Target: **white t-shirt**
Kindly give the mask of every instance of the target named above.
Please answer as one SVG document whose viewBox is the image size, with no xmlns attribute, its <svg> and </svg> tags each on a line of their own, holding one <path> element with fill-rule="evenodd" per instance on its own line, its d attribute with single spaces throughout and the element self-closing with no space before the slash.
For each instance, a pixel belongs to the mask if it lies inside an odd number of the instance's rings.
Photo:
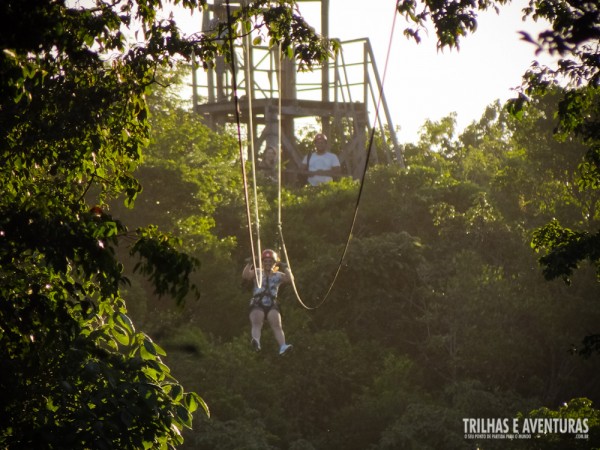
<svg viewBox="0 0 600 450">
<path fill-rule="evenodd" d="M 311 172 L 321 170 L 329 170 L 335 167 L 340 167 L 340 163 L 338 157 L 334 154 L 330 152 L 326 152 L 322 154 L 313 153 L 310 158 L 308 170 Z M 313 175 L 308 177 L 308 181 L 311 185 L 315 186 L 322 183 L 329 182 L 334 179 L 330 176 Z M 304 167 L 306 166 L 307 156 L 305 156 L 303 160 Z"/>
</svg>

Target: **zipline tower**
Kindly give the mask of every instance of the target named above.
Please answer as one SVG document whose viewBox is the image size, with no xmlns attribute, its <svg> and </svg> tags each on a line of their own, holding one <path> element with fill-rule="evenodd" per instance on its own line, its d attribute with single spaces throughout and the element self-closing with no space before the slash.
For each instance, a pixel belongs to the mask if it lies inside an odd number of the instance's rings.
<svg viewBox="0 0 600 450">
<path fill-rule="evenodd" d="M 269 146 L 277 147 L 280 116 L 281 111 L 281 141 L 286 180 L 294 181 L 296 172 L 303 169 L 304 154 L 299 148 L 296 132 L 301 124 L 321 127 L 328 136 L 332 151 L 338 154 L 344 175 L 358 177 L 362 174 L 367 154 L 367 138 L 372 130 L 381 84 L 369 38 L 340 42 L 341 50 L 336 57 L 310 72 L 297 72 L 293 59 L 283 58 L 280 65 L 278 49 L 254 45 L 250 38 L 235 48 L 234 64 L 241 119 L 246 131 L 246 137 L 254 136 L 254 147 L 257 152 Z M 205 118 L 207 124 L 215 129 L 237 123 L 233 84 L 232 68 L 220 56 L 214 67 L 205 71 L 202 67 L 194 69 L 192 78 L 194 110 Z M 403 165 L 403 159 L 385 98 L 382 93 L 380 110 L 376 126 L 382 139 L 386 140 L 380 147 L 385 149 L 371 152 L 372 161 Z M 213 0 L 202 15 L 202 31 L 212 31 L 218 22 L 227 22 L 226 0 Z M 329 38 L 329 0 L 297 0 L 321 3 L 321 36 Z M 230 0 L 230 11 L 234 11 L 245 0 Z M 282 81 L 281 89 L 278 84 L 279 75 Z M 253 129 L 250 134 L 250 123 Z"/>
</svg>

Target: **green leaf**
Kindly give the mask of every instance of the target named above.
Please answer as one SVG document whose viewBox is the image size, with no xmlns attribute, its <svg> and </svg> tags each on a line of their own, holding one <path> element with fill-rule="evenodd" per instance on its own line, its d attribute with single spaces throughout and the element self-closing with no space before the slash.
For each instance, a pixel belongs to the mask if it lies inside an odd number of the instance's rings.
<svg viewBox="0 0 600 450">
<path fill-rule="evenodd" d="M 186 393 L 184 402 L 187 407 L 191 413 L 195 412 L 198 408 L 198 406 L 202 406 L 205 413 L 210 418 L 210 412 L 208 406 L 202 398 L 197 394 L 192 392 L 190 393 Z"/>
<path fill-rule="evenodd" d="M 179 402 L 183 399 L 184 391 L 181 385 L 176 384 L 172 384 L 171 387 L 170 393 L 171 397 L 174 401 Z"/>
<path fill-rule="evenodd" d="M 186 407 L 182 405 L 178 404 L 176 407 L 176 413 L 177 417 L 182 424 L 188 428 L 192 429 L 192 416 Z"/>
<path fill-rule="evenodd" d="M 126 329 L 120 326 L 116 325 L 111 329 L 112 335 L 116 340 L 118 343 L 124 346 L 129 346 L 131 342 L 131 336 Z"/>
<path fill-rule="evenodd" d="M 140 354 L 143 360 L 156 359 L 157 357 L 157 353 L 155 348 L 152 342 L 146 339 L 145 338 L 142 345 L 140 348 Z"/>
<path fill-rule="evenodd" d="M 135 331 L 134 326 L 130 318 L 125 314 L 121 312 L 117 312 L 115 316 L 116 322 L 120 324 L 121 326 L 125 328 L 130 335 L 133 335 Z"/>
</svg>

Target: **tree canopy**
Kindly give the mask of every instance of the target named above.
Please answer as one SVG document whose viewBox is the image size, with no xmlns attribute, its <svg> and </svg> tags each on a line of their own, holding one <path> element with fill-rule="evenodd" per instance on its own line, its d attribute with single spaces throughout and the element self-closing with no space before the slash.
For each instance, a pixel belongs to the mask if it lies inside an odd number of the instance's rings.
<svg viewBox="0 0 600 450">
<path fill-rule="evenodd" d="M 124 274 L 124 250 L 139 260 L 133 269 L 149 278 L 156 295 L 170 295 L 179 303 L 198 289 L 189 276 L 198 266 L 198 259 L 180 251 L 180 241 L 149 223 L 130 231 L 108 206 L 116 198 L 131 207 L 142 188 L 134 173 L 150 140 L 150 128 L 147 96 L 160 70 L 179 59 L 190 60 L 193 52 L 209 64 L 218 50 L 227 55 L 227 47 L 213 36 L 183 37 L 172 19 L 158 20 L 161 1 L 107 1 L 75 2 L 61 1 L 4 1 L 0 7 L 4 31 L 0 37 L 0 191 L 0 360 L 6 369 L 0 383 L 2 409 L 0 441 L 6 448 L 166 448 L 181 442 L 181 429 L 191 426 L 191 412 L 204 403 L 195 393 L 185 393 L 161 360 L 165 352 L 145 334 L 136 330 L 128 316 L 121 289 L 129 283 Z M 265 11 L 266 1 L 260 1 L 233 15 L 221 26 L 233 39 L 261 16 L 263 32 L 306 68 L 332 51 L 285 2 Z M 173 2 L 187 9 L 201 8 L 203 1 L 187 0 Z"/>
<path fill-rule="evenodd" d="M 515 115 L 520 116 L 527 104 L 533 102 L 560 86 L 560 97 L 556 99 L 558 108 L 555 112 L 555 136 L 562 140 L 578 140 L 588 149 L 580 162 L 580 174 L 575 182 L 590 188 L 597 188 L 600 180 L 599 113 L 598 90 L 600 86 L 600 62 L 598 44 L 600 37 L 600 13 L 594 2 L 580 1 L 531 1 L 523 10 L 523 18 L 531 20 L 545 20 L 549 22 L 549 28 L 534 36 L 521 32 L 523 39 L 535 46 L 536 53 L 547 52 L 558 57 L 556 67 L 545 67 L 534 61 L 532 68 L 525 73 L 519 96 L 510 102 L 509 109 Z M 404 34 L 419 41 L 419 34 L 430 20 L 433 24 L 438 38 L 438 47 L 459 47 L 461 41 L 477 29 L 477 12 L 492 8 L 498 10 L 506 1 L 461 2 L 399 1 L 397 11 L 417 27 L 407 27 Z M 550 279 L 561 277 L 568 281 L 574 270 L 582 261 L 589 260 L 598 267 L 600 277 L 600 231 L 596 223 L 595 228 L 573 229 L 560 224 L 559 220 L 552 220 L 534 236 L 534 247 L 547 253 L 539 259 L 545 267 L 545 274 Z"/>
<path fill-rule="evenodd" d="M 573 226 L 580 223 L 582 199 L 590 206 L 596 197 L 575 184 L 578 162 L 585 149 L 580 143 L 554 141 L 552 114 L 556 98 L 551 96 L 526 109 L 519 121 L 503 105 L 493 104 L 460 135 L 452 116 L 425 126 L 419 143 L 405 146 L 407 168 L 374 165 L 369 169 L 352 241 L 338 279 L 327 301 L 315 311 L 303 310 L 291 289 L 281 291 L 285 332 L 296 351 L 285 361 L 278 357 L 267 329 L 260 355 L 250 349 L 246 311 L 249 293 L 237 283 L 248 252 L 241 186 L 229 191 L 223 182 L 209 209 L 185 210 L 170 226 L 188 242 L 196 243 L 202 265 L 198 274 L 204 282 L 202 298 L 166 315 L 162 302 L 148 299 L 140 281 L 134 277 L 127 297 L 137 323 L 151 332 L 168 351 L 167 359 L 184 384 L 200 392 L 211 407 L 211 419 L 200 418 L 201 428 L 187 431 L 184 448 L 380 448 L 506 448 L 506 441 L 468 440 L 461 431 L 464 417 L 552 418 L 565 417 L 589 418 L 589 439 L 578 441 L 570 434 L 533 437 L 509 448 L 588 448 L 597 444 L 599 387 L 595 374 L 599 359 L 577 357 L 584 330 L 594 330 L 599 316 L 598 285 L 589 266 L 573 274 L 572 286 L 544 280 L 529 242 L 535 229 L 554 216 Z M 309 306 L 318 304 L 329 285 L 344 246 L 358 189 L 358 182 L 347 178 L 318 188 L 284 189 L 283 226 L 299 293 Z M 222 165 L 222 155 L 233 151 L 230 143 L 220 142 L 221 153 L 199 137 L 209 135 L 193 114 L 163 115 L 159 129 L 169 129 L 169 140 L 157 139 L 151 146 L 153 176 L 185 189 L 170 199 L 186 199 L 212 176 L 212 168 Z M 276 246 L 276 193 L 271 183 L 258 182 L 263 244 Z M 188 179 L 188 159 L 198 151 L 207 157 L 203 171 Z M 164 193 L 156 190 L 142 193 L 138 201 L 150 205 Z M 186 225 L 213 218 L 204 235 Z M 190 151 L 173 155 L 169 142 L 177 142 Z M 239 175 L 221 168 L 218 173 L 239 184 Z"/>
<path fill-rule="evenodd" d="M 588 278 L 587 259 L 598 274 L 600 157 L 598 113 L 598 9 L 592 1 L 530 2 L 523 15 L 550 20 L 550 30 L 524 39 L 561 57 L 556 69 L 536 66 L 526 74 L 521 95 L 505 107 L 491 106 L 480 121 L 456 137 L 452 117 L 426 124 L 421 142 L 406 145 L 407 168 L 376 167 L 368 175 L 363 212 L 336 293 L 318 317 L 290 308 L 285 324 L 294 330 L 298 347 L 309 350 L 284 367 L 276 360 L 256 358 L 246 350 L 243 314 L 234 315 L 245 294 L 231 283 L 247 249 L 232 137 L 208 131 L 196 117 L 174 105 L 148 104 L 165 68 L 195 55 L 208 67 L 218 53 L 230 58 L 229 42 L 256 28 L 270 45 L 277 44 L 305 70 L 332 54 L 337 44 L 319 38 L 289 2 L 254 1 L 234 11 L 212 33 L 183 37 L 173 19 L 158 19 L 159 0 L 21 2 L 12 0 L 0 2 L 0 191 L 0 445 L 7 448 L 171 448 L 182 443 L 185 428 L 193 448 L 285 447 L 294 448 L 462 448 L 465 442 L 452 426 L 466 415 L 565 415 L 580 411 L 598 420 L 591 404 L 599 401 L 596 360 L 573 358 L 565 347 L 577 341 L 582 328 L 593 330 L 598 318 L 598 285 Z M 299 260 L 298 281 L 307 283 L 306 296 L 318 298 L 344 239 L 356 182 L 345 180 L 318 188 L 285 193 L 290 250 Z M 418 40 L 421 26 L 432 20 L 441 46 L 455 46 L 477 27 L 476 11 L 501 6 L 504 1 L 462 2 L 399 1 L 397 10 L 416 25 L 405 33 Z M 529 243 L 542 254 L 545 277 L 572 280 L 571 288 L 539 280 Z M 599 346 L 597 334 L 572 349 L 588 355 Z M 260 198 L 266 212 L 273 201 L 273 191 L 265 187 Z M 192 413 L 200 407 L 202 428 L 191 433 Z M 173 1 L 188 10 L 204 6 L 204 0 Z M 171 309 L 165 294 L 186 310 Z M 185 390 L 178 379 L 204 397 Z M 176 350 L 169 360 L 163 348 Z M 564 409 L 556 405 L 574 398 Z"/>
</svg>

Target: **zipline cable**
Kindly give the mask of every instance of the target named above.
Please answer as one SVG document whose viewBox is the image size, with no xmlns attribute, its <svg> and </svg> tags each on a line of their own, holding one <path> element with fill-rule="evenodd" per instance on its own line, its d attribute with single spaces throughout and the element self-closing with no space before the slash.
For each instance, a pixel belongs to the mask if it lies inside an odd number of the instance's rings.
<svg viewBox="0 0 600 450">
<path fill-rule="evenodd" d="M 340 272 L 351 241 L 358 214 L 359 206 L 362 197 L 364 184 L 374 141 L 376 126 L 379 119 L 379 115 L 383 94 L 383 88 L 387 73 L 396 23 L 397 14 L 397 10 L 400 0 L 397 0 L 394 11 L 392 27 L 390 33 L 383 74 L 378 96 L 373 125 L 371 129 L 365 162 L 361 177 L 359 190 L 355 204 L 353 217 L 347 239 L 335 273 L 332 281 L 322 300 L 315 306 L 311 307 L 307 306 L 302 300 L 299 294 L 293 276 L 292 279 L 292 285 L 298 301 L 303 307 L 309 310 L 313 310 L 318 308 L 323 305 L 329 296 L 336 282 Z M 279 211 L 278 224 L 283 251 L 291 273 L 293 273 L 289 263 L 289 259 L 283 235 L 281 215 L 281 184 L 279 184 Z M 279 136 L 281 136 L 281 46 L 280 44 L 279 60 L 280 58 L 279 73 L 279 110 L 280 114 L 279 131 Z"/>
</svg>

